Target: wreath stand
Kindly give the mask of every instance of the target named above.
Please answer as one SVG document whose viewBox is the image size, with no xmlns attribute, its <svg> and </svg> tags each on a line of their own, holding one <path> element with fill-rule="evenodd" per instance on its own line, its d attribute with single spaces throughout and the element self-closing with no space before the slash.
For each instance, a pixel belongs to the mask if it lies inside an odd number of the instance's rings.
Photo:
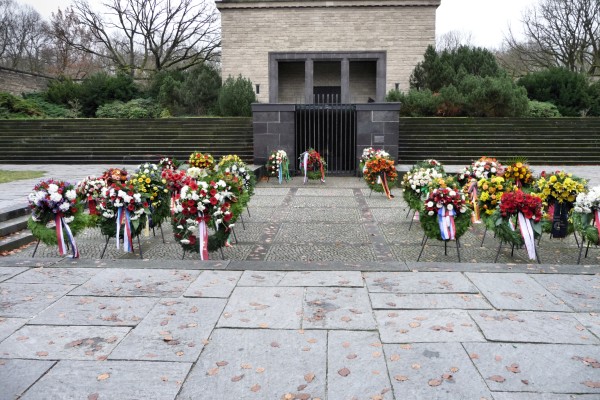
<svg viewBox="0 0 600 400">
<path fill-rule="evenodd" d="M 38 248 L 41 241 L 41 239 L 38 239 L 32 255 L 31 257 L 34 258 Z M 69 250 L 69 245 L 68 241 L 65 241 L 66 249 Z M 587 256 L 587 251 L 586 253 L 586 258 Z"/>
<path fill-rule="evenodd" d="M 106 236 L 106 240 L 105 245 L 101 254 L 100 260 L 101 259 L 102 259 L 108 246 L 110 238 L 112 238 L 110 236 Z M 139 236 L 141 235 L 136 235 L 139 249 L 140 257 L 140 259 L 143 259 L 143 255 L 142 250 L 140 239 Z M 132 245 L 132 254 L 135 254 L 135 251 Z M 120 240 L 120 239 L 121 238 L 117 239 Z M 162 228 L 161 231 L 162 233 Z"/>
<path fill-rule="evenodd" d="M 222 260 L 225 260 L 224 253 L 222 247 L 219 248 L 221 254 Z M 184 260 L 187 252 L 184 248 L 181 260 Z M 237 237 L 236 239 L 235 238 L 237 244 Z M 234 235 L 235 237 L 235 232 Z M 232 229 L 233 231 L 233 228 Z"/>
<path fill-rule="evenodd" d="M 415 220 L 415 216 L 418 211 L 419 210 L 414 210 L 410 208 L 409 208 L 407 213 L 405 217 L 406 218 L 410 216 L 411 211 L 413 212 L 411 220 L 409 226 L 408 230 L 410 231 L 412 227 L 413 223 Z"/>
<path fill-rule="evenodd" d="M 580 249 L 578 257 L 577 264 L 578 266 L 580 264 L 584 246 L 585 244 L 585 238 L 582 233 L 582 240 L 581 245 L 580 247 L 578 242 L 577 242 L 579 249 Z M 592 242 L 588 241 L 584 258 L 588 258 L 589 249 L 592 243 Z M 593 214 L 592 225 L 592 226 L 596 223 L 596 218 L 595 214 Z M 599 238 L 599 243 L 595 244 L 597 248 L 600 243 L 600 236 Z"/>
<path fill-rule="evenodd" d="M 480 246 L 481 247 L 483 247 L 484 242 L 486 238 L 486 235 L 488 231 L 488 227 L 486 225 L 485 228 L 482 240 Z M 493 238 L 496 238 L 496 234 L 494 231 L 494 235 Z"/>
<path fill-rule="evenodd" d="M 493 263 L 497 263 L 502 247 L 505 242 L 504 240 L 501 240 Z M 539 252 L 537 246 L 535 246 L 535 239 L 533 242 L 536 254 L 536 257 L 538 264 L 542 264 L 539 256 Z M 514 255 L 514 250 L 516 246 L 514 243 L 511 246 L 511 257 L 515 256 Z M 521 248 L 521 246 L 518 247 Z"/>
<path fill-rule="evenodd" d="M 429 237 L 425 234 L 422 240 L 421 249 L 421 250 L 417 259 L 417 262 L 419 262 L 425 247 L 429 239 Z M 456 243 L 456 247 L 458 259 L 458 262 L 461 262 L 460 251 L 460 241 L 458 237 L 455 241 Z M 444 255 L 448 256 L 447 250 L 448 242 L 452 241 L 450 240 L 442 240 L 444 243 Z"/>
</svg>

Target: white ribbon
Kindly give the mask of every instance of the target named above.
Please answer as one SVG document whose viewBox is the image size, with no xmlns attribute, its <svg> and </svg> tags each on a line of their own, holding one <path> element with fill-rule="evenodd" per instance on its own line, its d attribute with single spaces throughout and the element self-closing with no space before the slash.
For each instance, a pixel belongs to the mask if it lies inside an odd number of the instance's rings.
<svg viewBox="0 0 600 400">
<path fill-rule="evenodd" d="M 303 156 L 303 160 L 304 176 L 304 183 L 306 183 L 308 179 L 307 176 L 307 168 L 309 155 L 308 152 L 305 152 Z"/>
<path fill-rule="evenodd" d="M 202 219 L 198 224 L 198 235 L 199 247 L 200 259 L 203 260 L 208 260 L 208 254 L 207 247 L 208 243 L 206 243 L 207 237 L 207 229 L 205 221 Z"/>
<path fill-rule="evenodd" d="M 531 220 L 526 218 L 520 211 L 518 217 L 519 226 L 521 233 L 522 237 L 523 237 L 528 254 L 530 260 L 536 260 L 535 238 L 533 228 L 531 224 Z"/>
</svg>

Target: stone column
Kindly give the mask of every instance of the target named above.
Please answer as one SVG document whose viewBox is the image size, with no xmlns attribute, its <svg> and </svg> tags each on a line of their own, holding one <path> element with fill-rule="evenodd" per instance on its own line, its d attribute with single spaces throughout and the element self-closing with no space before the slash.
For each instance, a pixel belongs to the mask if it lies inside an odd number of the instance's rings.
<svg viewBox="0 0 600 400">
<path fill-rule="evenodd" d="M 314 64 L 312 59 L 305 59 L 305 87 L 304 91 L 305 103 L 309 104 L 314 102 L 313 90 L 314 82 Z"/>
<path fill-rule="evenodd" d="M 269 65 L 269 103 L 278 103 L 278 64 L 278 60 L 271 58 Z"/>
<path fill-rule="evenodd" d="M 350 73 L 349 62 L 348 58 L 343 58 L 341 62 L 341 103 L 348 104 L 351 102 L 350 95 Z"/>
<path fill-rule="evenodd" d="M 386 94 L 385 90 L 386 88 L 386 58 L 377 58 L 376 69 L 376 102 L 380 103 L 385 102 L 385 98 Z"/>
</svg>

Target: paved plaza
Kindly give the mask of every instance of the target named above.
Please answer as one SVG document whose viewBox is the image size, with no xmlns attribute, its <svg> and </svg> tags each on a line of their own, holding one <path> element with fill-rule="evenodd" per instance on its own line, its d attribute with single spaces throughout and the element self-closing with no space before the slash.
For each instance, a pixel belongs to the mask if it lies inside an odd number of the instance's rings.
<svg viewBox="0 0 600 400">
<path fill-rule="evenodd" d="M 33 245 L 0 261 L 0 399 L 341 399 L 452 399 L 525 400 L 600 399 L 600 249 L 591 248 L 589 256 L 576 266 L 578 250 L 574 237 L 563 240 L 543 238 L 539 245 L 542 264 L 531 264 L 523 250 L 501 249 L 499 261 L 493 264 L 499 242 L 479 224 L 466 234 L 460 246 L 461 263 L 455 247 L 429 241 L 417 263 L 423 232 L 408 212 L 398 188 L 392 201 L 368 190 L 358 178 L 331 177 L 325 184 L 314 182 L 303 185 L 300 177 L 282 185 L 273 180 L 259 183 L 243 221 L 236 224 L 237 244 L 221 253 L 211 253 L 211 261 L 199 261 L 196 254 L 183 255 L 167 226 L 153 235 L 141 238 L 143 256 L 119 253 L 112 238 L 104 259 L 98 259 L 106 240 L 95 230 L 88 230 L 77 238 L 83 258 L 76 260 L 57 258 L 56 249 L 41 245 L 32 259 Z M 93 172 L 79 168 L 74 175 L 54 176 L 74 180 Z M 592 185 L 599 184 L 597 170 L 589 169 Z M 19 199 L 0 198 L 0 207 Z M 24 182 L 25 195 L 33 185 Z"/>
</svg>

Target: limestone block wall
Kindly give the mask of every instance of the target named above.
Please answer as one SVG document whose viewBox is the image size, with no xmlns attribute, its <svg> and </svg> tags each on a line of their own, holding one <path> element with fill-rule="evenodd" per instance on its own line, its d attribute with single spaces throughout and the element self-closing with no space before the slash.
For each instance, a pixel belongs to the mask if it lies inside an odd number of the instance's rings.
<svg viewBox="0 0 600 400">
<path fill-rule="evenodd" d="M 289 62 L 285 63 L 279 63 L 279 87 L 278 98 L 280 103 L 288 103 L 292 104 L 299 103 L 303 103 L 304 93 L 305 69 L 304 62 Z"/>
<path fill-rule="evenodd" d="M 53 78 L 45 76 L 0 67 L 0 91 L 6 92 L 17 95 L 45 90 L 48 84 Z"/>
<path fill-rule="evenodd" d="M 421 61 L 426 47 L 435 41 L 435 11 L 441 0 L 405 0 L 373 1 L 369 0 L 349 1 L 339 0 L 327 1 L 314 1 L 264 2 L 223 0 L 216 3 L 221 13 L 222 33 L 222 72 L 224 78 L 241 74 L 260 85 L 261 89 L 257 99 L 261 102 L 268 102 L 269 68 L 268 52 L 369 51 L 386 51 L 387 58 L 386 92 L 399 84 L 401 90 L 408 90 L 410 74 L 417 62 Z"/>
</svg>

